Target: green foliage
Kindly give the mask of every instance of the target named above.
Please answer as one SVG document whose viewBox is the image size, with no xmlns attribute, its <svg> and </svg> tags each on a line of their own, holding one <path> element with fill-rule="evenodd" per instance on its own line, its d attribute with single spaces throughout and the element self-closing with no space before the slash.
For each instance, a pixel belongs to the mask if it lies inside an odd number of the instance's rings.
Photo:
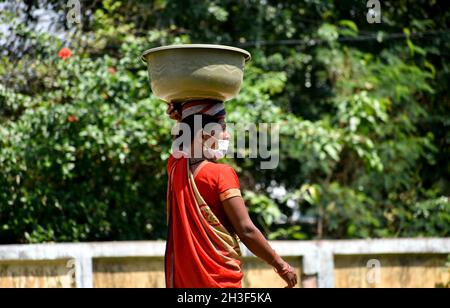
<svg viewBox="0 0 450 308">
<path fill-rule="evenodd" d="M 31 15 L 21 23 L 18 14 L 25 7 L 1 10 L 0 21 L 11 23 L 13 33 L 0 35 L 0 139 L 0 243 L 32 242 L 155 239 L 165 238 L 165 204 L 166 182 L 165 162 L 169 155 L 171 123 L 165 114 L 165 104 L 151 96 L 146 71 L 138 56 L 144 49 L 174 43 L 217 43 L 239 45 L 249 49 L 254 56 L 247 68 L 243 89 L 237 99 L 227 104 L 228 121 L 238 123 L 280 123 L 280 166 L 275 170 L 259 170 L 260 160 L 240 159 L 231 162 L 238 170 L 251 215 L 270 239 L 348 238 L 439 236 L 450 236 L 450 162 L 450 100 L 448 88 L 450 78 L 448 30 L 450 15 L 442 1 L 383 1 L 383 24 L 370 26 L 365 19 L 366 6 L 356 1 L 225 1 L 164 0 L 123 2 L 112 0 L 90 3 L 82 0 L 83 14 L 82 25 L 65 29 L 65 5 L 60 1 L 27 2 L 30 12 L 49 3 L 62 16 L 54 25 L 66 35 L 63 39 L 54 32 L 37 31 Z M 70 47 L 74 55 L 64 61 L 57 56 L 62 47 Z M 282 186 L 283 194 L 273 193 Z M 420 36 L 418 32 L 436 33 Z"/>
</svg>

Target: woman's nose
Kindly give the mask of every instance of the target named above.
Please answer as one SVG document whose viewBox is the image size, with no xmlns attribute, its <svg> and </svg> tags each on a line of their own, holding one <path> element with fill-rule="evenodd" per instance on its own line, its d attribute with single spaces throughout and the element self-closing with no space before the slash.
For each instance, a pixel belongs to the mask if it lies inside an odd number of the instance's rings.
<svg viewBox="0 0 450 308">
<path fill-rule="evenodd" d="M 222 138 L 220 139 L 225 140 L 229 140 L 231 139 L 231 135 L 227 132 L 223 132 L 222 134 Z"/>
</svg>

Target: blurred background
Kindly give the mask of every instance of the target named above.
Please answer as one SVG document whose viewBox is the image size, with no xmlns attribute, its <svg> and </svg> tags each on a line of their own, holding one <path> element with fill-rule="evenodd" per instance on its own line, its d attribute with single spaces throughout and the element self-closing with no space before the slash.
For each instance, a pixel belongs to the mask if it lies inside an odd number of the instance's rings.
<svg viewBox="0 0 450 308">
<path fill-rule="evenodd" d="M 274 170 L 261 170 L 259 159 L 228 160 L 238 171 L 247 204 L 254 220 L 271 240 L 297 240 L 450 237 L 450 13 L 448 0 L 382 1 L 369 13 L 368 1 L 294 0 L 232 0 L 52 1 L 4 1 L 0 2 L 0 244 L 148 240 L 165 240 L 166 164 L 171 144 L 170 130 L 173 124 L 165 114 L 166 104 L 152 97 L 145 65 L 139 59 L 145 49 L 169 44 L 202 43 L 231 45 L 249 50 L 254 57 L 247 67 L 244 85 L 238 98 L 226 104 L 229 122 L 280 123 L 280 166 Z"/>
</svg>

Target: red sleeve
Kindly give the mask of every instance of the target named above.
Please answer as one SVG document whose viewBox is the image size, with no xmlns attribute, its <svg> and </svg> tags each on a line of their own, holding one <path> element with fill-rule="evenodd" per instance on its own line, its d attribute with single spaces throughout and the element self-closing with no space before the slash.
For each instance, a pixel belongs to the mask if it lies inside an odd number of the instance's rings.
<svg viewBox="0 0 450 308">
<path fill-rule="evenodd" d="M 219 171 L 217 184 L 218 190 L 220 196 L 220 200 L 223 201 L 232 197 L 241 196 L 239 179 L 234 169 L 227 165 L 220 165 L 220 169 Z"/>
</svg>

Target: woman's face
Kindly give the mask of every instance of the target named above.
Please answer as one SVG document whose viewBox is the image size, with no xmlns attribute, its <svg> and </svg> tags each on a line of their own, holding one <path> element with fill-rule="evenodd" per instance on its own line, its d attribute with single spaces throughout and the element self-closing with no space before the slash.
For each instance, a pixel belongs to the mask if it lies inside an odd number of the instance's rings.
<svg viewBox="0 0 450 308">
<path fill-rule="evenodd" d="M 196 134 L 192 143 L 190 153 L 192 156 L 192 158 L 205 158 L 211 160 L 217 160 L 223 158 L 228 154 L 228 150 L 230 143 L 231 136 L 226 130 L 226 125 L 216 123 L 212 123 L 205 126 L 203 130 L 199 130 Z"/>
<path fill-rule="evenodd" d="M 218 149 L 220 139 L 221 140 L 225 140 L 229 141 L 231 138 L 230 134 L 226 131 L 226 125 L 222 125 L 216 124 L 211 128 L 207 127 L 206 126 L 203 132 L 203 145 L 207 147 L 215 150 Z"/>
</svg>

